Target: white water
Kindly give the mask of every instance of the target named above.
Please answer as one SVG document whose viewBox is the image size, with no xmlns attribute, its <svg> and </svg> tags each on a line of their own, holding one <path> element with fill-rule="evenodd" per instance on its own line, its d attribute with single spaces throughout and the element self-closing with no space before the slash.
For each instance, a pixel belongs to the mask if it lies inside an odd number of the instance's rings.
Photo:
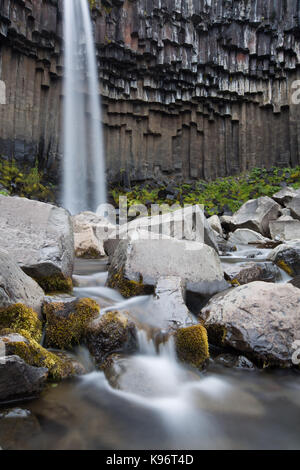
<svg viewBox="0 0 300 470">
<path fill-rule="evenodd" d="M 64 92 L 64 134 L 63 205 L 72 213 L 77 213 L 84 210 L 96 211 L 99 204 L 105 203 L 106 199 L 105 166 L 101 118 L 101 106 L 97 74 L 96 55 L 88 0 L 64 0 L 65 69 Z"/>
</svg>

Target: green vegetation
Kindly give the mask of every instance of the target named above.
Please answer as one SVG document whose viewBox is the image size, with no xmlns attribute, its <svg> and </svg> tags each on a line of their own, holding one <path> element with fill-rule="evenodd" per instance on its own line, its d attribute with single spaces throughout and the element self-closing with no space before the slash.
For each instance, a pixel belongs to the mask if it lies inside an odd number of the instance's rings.
<svg viewBox="0 0 300 470">
<path fill-rule="evenodd" d="M 61 293 L 61 292 L 65 293 L 69 293 L 72 291 L 73 287 L 72 279 L 67 277 L 63 276 L 63 274 L 53 274 L 55 275 L 44 277 L 35 277 L 35 280 L 45 292 L 46 294 Z"/>
<path fill-rule="evenodd" d="M 0 310 L 0 330 L 9 329 L 16 333 L 22 334 L 25 331 L 32 338 L 36 341 L 40 342 L 42 335 L 42 324 L 38 317 L 37 313 L 31 309 L 22 304 L 16 304 L 6 308 Z"/>
<path fill-rule="evenodd" d="M 7 195 L 17 195 L 31 199 L 35 199 L 48 202 L 54 202 L 54 186 L 50 183 L 45 181 L 45 176 L 39 171 L 37 161 L 33 168 L 27 167 L 19 168 L 14 160 L 10 161 L 0 158 L 0 194 Z"/>
<path fill-rule="evenodd" d="M 204 326 L 199 324 L 186 328 L 181 328 L 176 332 L 175 337 L 175 341 L 177 354 L 180 360 L 200 369 L 209 357 L 209 348 L 208 341 L 207 332 Z"/>
<path fill-rule="evenodd" d="M 97 317 L 99 314 L 100 309 L 98 305 L 93 299 L 84 298 L 74 302 L 70 302 L 67 306 L 63 303 L 60 302 L 47 304 L 44 307 L 44 313 L 46 317 L 46 338 L 48 347 L 57 347 L 60 349 L 70 349 L 75 345 L 79 344 L 83 337 L 91 320 Z"/>
<path fill-rule="evenodd" d="M 151 183 L 147 184 L 137 185 L 127 191 L 120 187 L 115 187 L 111 189 L 110 193 L 116 205 L 119 205 L 119 196 L 127 196 L 129 208 L 134 205 L 143 204 L 148 207 L 152 204 L 169 204 L 170 206 L 176 203 L 181 205 L 188 204 L 192 205 L 197 204 L 202 204 L 209 215 L 221 215 L 225 210 L 236 211 L 249 199 L 255 199 L 262 196 L 271 196 L 282 188 L 281 184 L 286 184 L 296 189 L 300 188 L 300 166 L 294 168 L 283 168 L 273 167 L 269 170 L 256 168 L 247 173 L 236 176 L 221 178 L 211 182 L 199 180 L 188 184 L 179 184 L 174 182 L 172 185 L 172 197 L 168 197 L 168 193 L 167 186 L 154 187 Z"/>
</svg>

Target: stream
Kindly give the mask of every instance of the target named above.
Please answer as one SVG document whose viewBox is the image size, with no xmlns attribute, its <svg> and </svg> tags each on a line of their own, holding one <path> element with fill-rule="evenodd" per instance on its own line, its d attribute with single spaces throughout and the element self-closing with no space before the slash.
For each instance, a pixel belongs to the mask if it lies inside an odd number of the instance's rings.
<svg viewBox="0 0 300 470">
<path fill-rule="evenodd" d="M 110 450 L 167 449 L 300 449 L 300 374 L 294 371 L 271 371 L 230 369 L 211 360 L 207 370 L 201 372 L 185 366 L 177 361 L 173 341 L 169 339 L 157 349 L 151 337 L 146 333 L 150 329 L 148 324 L 138 332 L 139 352 L 131 356 L 121 355 L 117 356 L 107 376 L 102 372 L 95 371 L 88 353 L 82 346 L 76 350 L 77 357 L 85 366 L 89 374 L 49 386 L 40 398 L 0 410 L 0 447 L 12 449 L 101 449 Z M 142 325 L 151 314 L 151 297 L 144 297 L 126 300 L 117 292 L 104 286 L 107 277 L 105 260 L 95 261 L 77 260 L 75 268 L 75 278 L 80 285 L 74 290 L 77 297 L 89 296 L 96 299 L 104 310 L 113 306 L 130 310 L 137 316 Z M 222 259 L 223 263 L 238 263 L 246 260 L 247 253 L 242 251 Z M 259 250 L 265 252 L 257 256 L 258 261 L 266 259 L 266 250 Z M 283 276 L 280 282 L 287 282 L 287 277 Z"/>
</svg>

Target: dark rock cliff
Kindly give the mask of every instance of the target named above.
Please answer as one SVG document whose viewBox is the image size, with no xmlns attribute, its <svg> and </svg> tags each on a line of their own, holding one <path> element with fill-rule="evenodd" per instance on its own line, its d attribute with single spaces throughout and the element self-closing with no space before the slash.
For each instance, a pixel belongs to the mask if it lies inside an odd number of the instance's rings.
<svg viewBox="0 0 300 470">
<path fill-rule="evenodd" d="M 293 165 L 300 163 L 300 105 L 293 103 L 294 84 L 300 77 L 300 0 L 101 0 L 96 0 L 93 12 L 103 101 L 108 174 L 111 181 L 125 174 L 133 180 L 169 175 L 186 178 L 212 178 L 242 171 L 254 166 Z M 55 173 L 60 159 L 60 131 L 61 79 L 63 72 L 62 47 L 62 0 L 0 0 L 0 79 L 6 84 L 0 83 L 0 103 L 6 99 L 6 104 L 0 104 L 0 154 L 32 162 L 37 155 L 41 165 Z"/>
</svg>

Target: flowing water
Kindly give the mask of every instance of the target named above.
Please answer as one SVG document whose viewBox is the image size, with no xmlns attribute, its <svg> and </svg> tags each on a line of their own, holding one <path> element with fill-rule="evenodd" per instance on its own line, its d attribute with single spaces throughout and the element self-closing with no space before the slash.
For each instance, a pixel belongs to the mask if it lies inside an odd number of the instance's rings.
<svg viewBox="0 0 300 470">
<path fill-rule="evenodd" d="M 77 282 L 76 295 L 84 296 L 88 289 L 93 289 L 94 296 L 100 304 L 114 306 L 121 303 L 137 317 L 143 311 L 144 315 L 139 317 L 141 326 L 138 332 L 139 352 L 131 355 L 116 355 L 112 366 L 105 373 L 94 370 L 92 361 L 84 347 L 78 350 L 77 356 L 89 372 L 85 375 L 49 388 L 39 399 L 0 411 L 0 447 L 16 449 L 102 449 L 110 450 L 139 449 L 300 449 L 300 375 L 293 371 L 276 371 L 240 370 L 229 369 L 211 360 L 206 372 L 200 372 L 180 364 L 177 360 L 173 340 L 167 338 L 158 345 L 152 327 L 142 321 L 151 314 L 151 298 L 144 297 L 133 299 L 129 303 L 116 292 L 105 288 L 105 263 L 95 261 L 81 261 L 76 264 Z"/>
<path fill-rule="evenodd" d="M 64 33 L 65 61 L 64 84 L 64 133 L 63 186 L 63 206 L 72 213 L 78 213 L 85 210 L 96 211 L 99 204 L 106 203 L 106 193 L 104 151 L 101 118 L 101 107 L 94 40 L 88 0 L 64 0 Z"/>
</svg>

